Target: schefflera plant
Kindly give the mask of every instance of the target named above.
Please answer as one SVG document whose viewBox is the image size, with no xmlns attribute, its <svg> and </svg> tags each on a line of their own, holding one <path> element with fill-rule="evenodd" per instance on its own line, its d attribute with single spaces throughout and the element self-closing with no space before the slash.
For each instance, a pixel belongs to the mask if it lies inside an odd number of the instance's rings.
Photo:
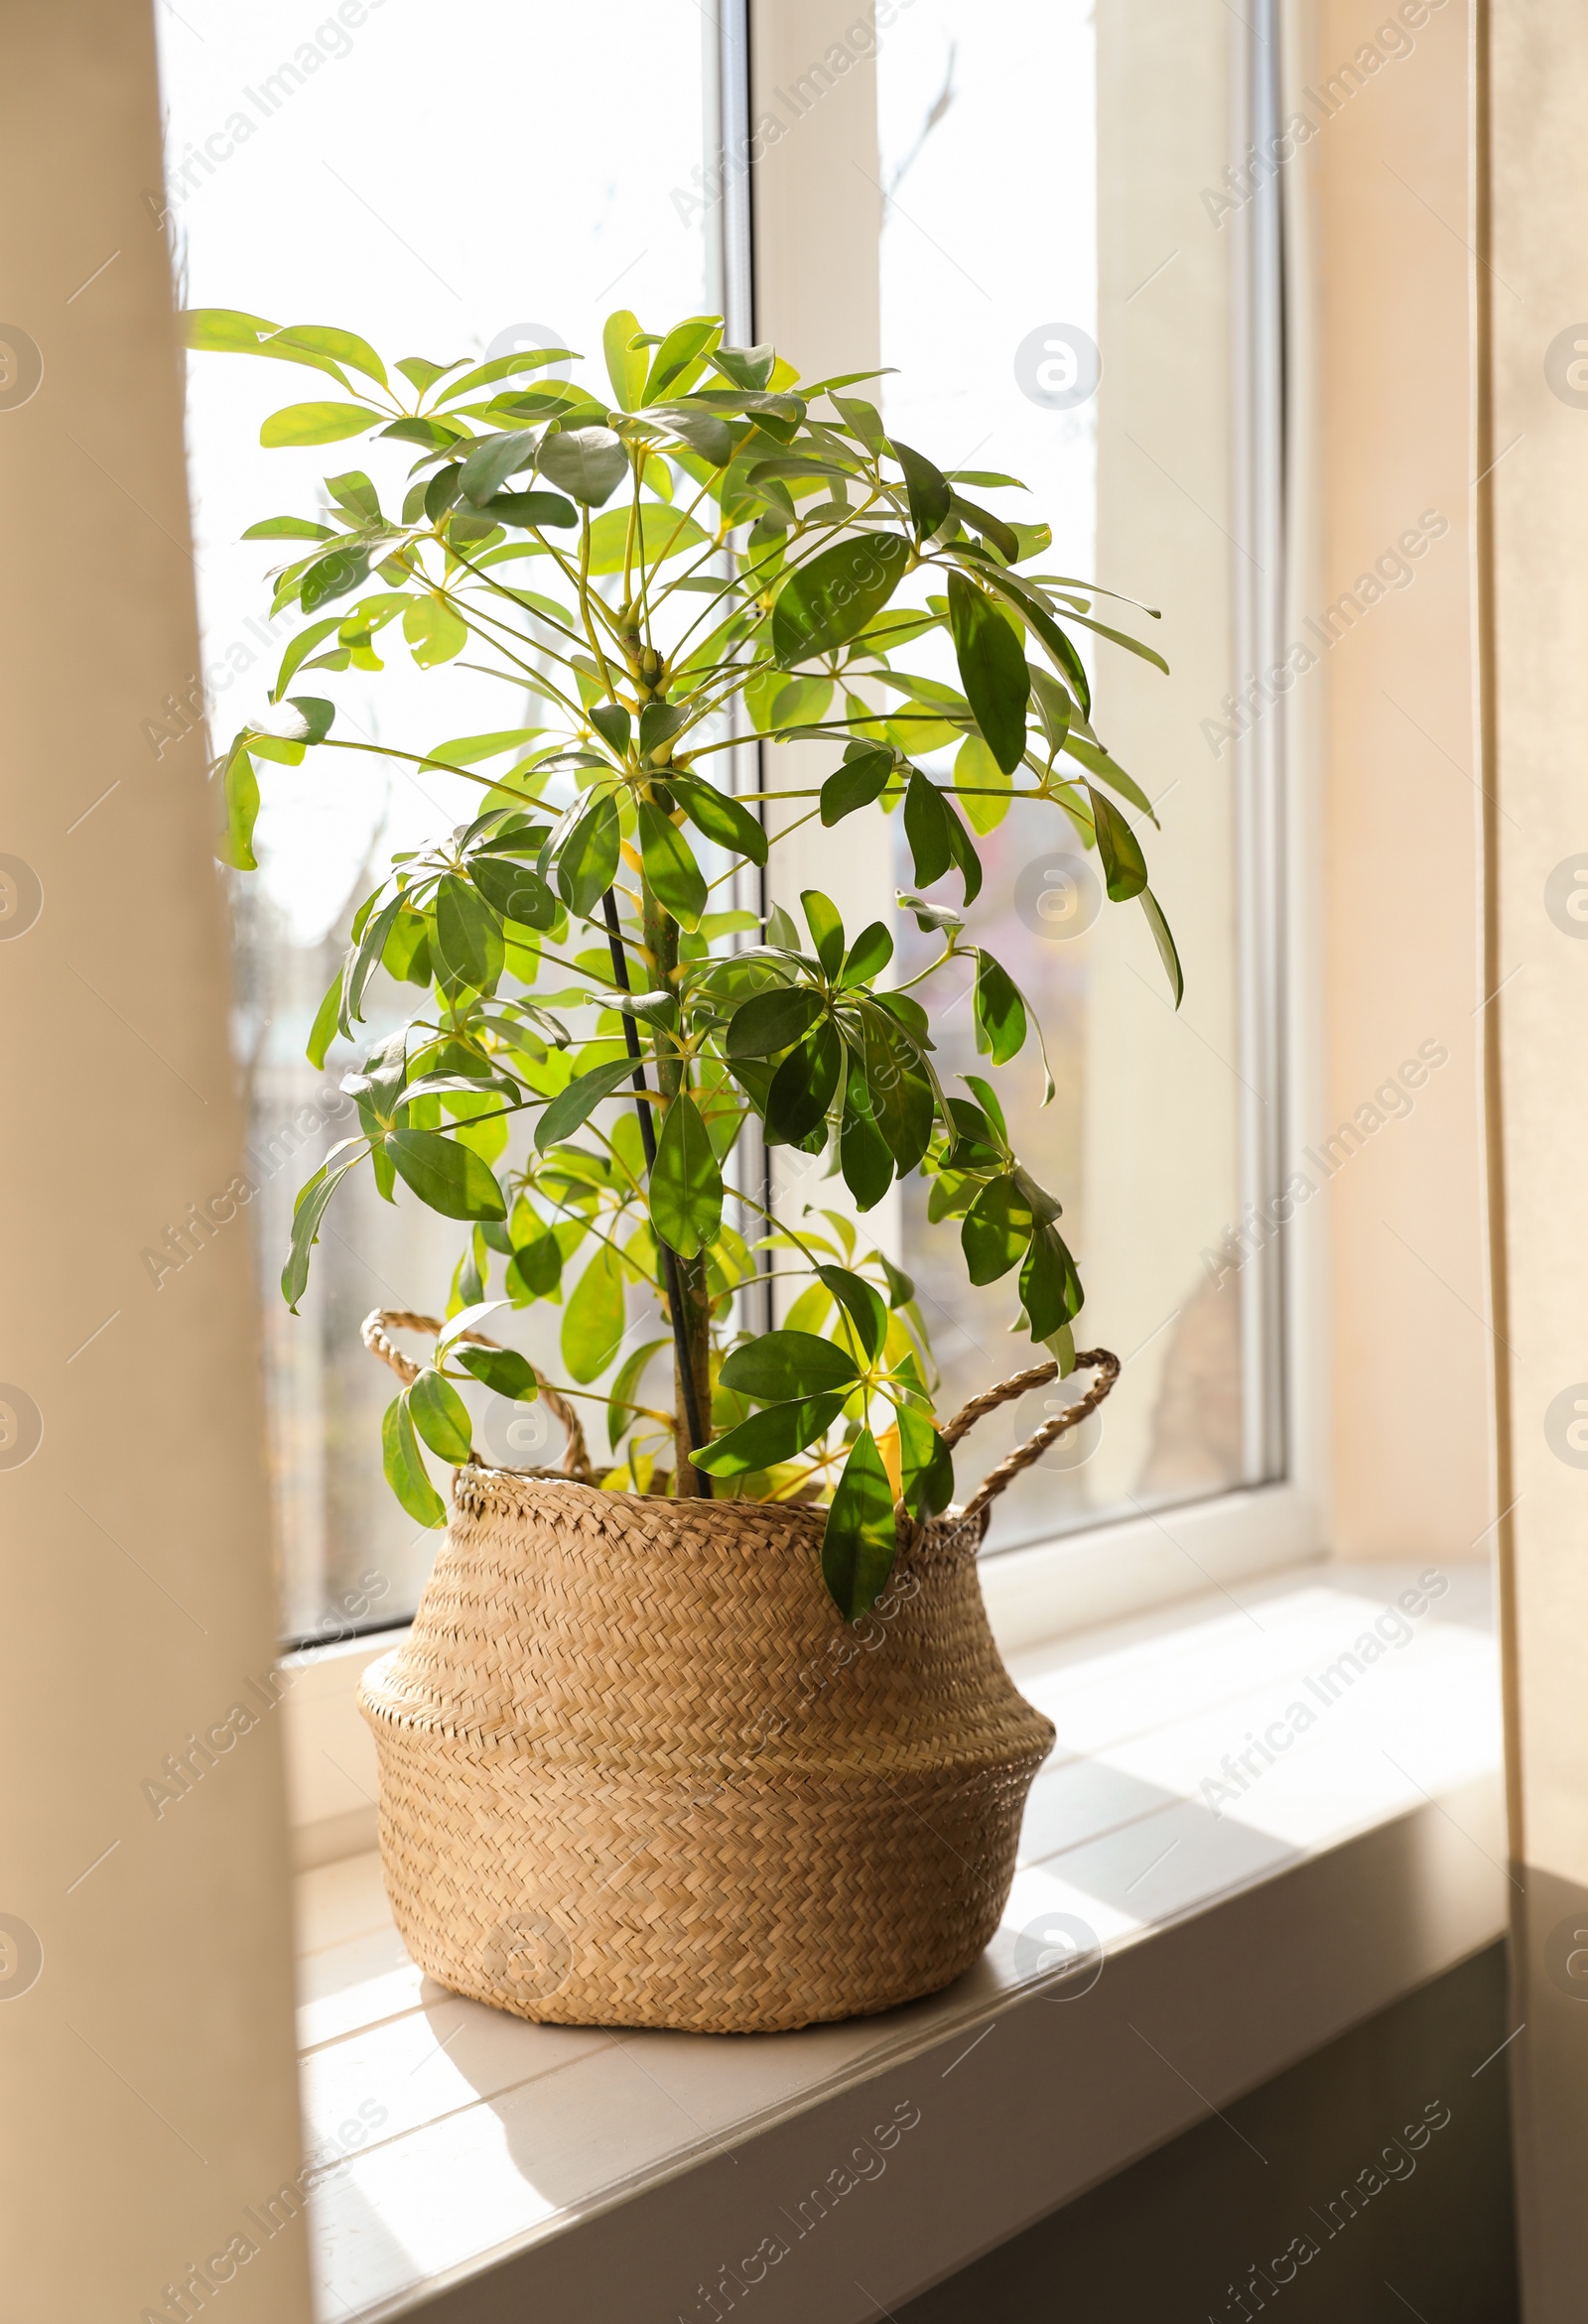
<svg viewBox="0 0 1588 2324">
<path fill-rule="evenodd" d="M 977 843 L 1015 804 L 1098 852 L 1109 897 L 1140 902 L 1179 1003 L 1182 975 L 1131 818 L 1154 820 L 1148 798 L 1097 737 L 1077 627 L 1166 668 L 1152 649 L 1099 617 L 1094 586 L 1045 570 L 1049 530 L 997 516 L 972 494 L 1024 489 L 1003 474 L 946 470 L 888 433 L 859 374 L 807 383 L 769 347 L 727 348 L 714 317 L 651 332 L 622 311 L 603 329 L 608 394 L 551 372 L 566 349 L 390 365 L 356 332 L 209 309 L 188 317 L 191 345 L 315 368 L 338 396 L 289 405 L 263 423 L 265 446 L 312 446 L 370 436 L 407 470 L 383 489 L 362 469 L 328 476 L 321 513 L 267 518 L 246 537 L 290 544 L 271 611 L 301 613 L 264 714 L 221 755 L 228 862 L 250 870 L 261 762 L 362 751 L 475 783 L 477 815 L 393 863 L 355 915 L 350 947 L 313 1026 L 311 1062 L 360 1025 L 376 968 L 419 990 L 415 1012 L 346 1078 L 360 1123 L 300 1192 L 282 1289 L 296 1310 L 328 1206 L 354 1169 L 465 1225 L 464 1242 L 435 1357 L 384 1417 L 385 1472 L 405 1510 L 434 1525 L 446 1517 L 418 1445 L 455 1464 L 472 1457 L 463 1380 L 531 1401 L 538 1378 L 524 1356 L 464 1338 L 494 1307 L 560 1299 L 567 1390 L 605 1405 L 613 1488 L 826 1502 L 823 1573 L 843 1614 L 863 1614 L 887 1580 L 902 1518 L 919 1524 L 949 1503 L 953 1465 L 934 1418 L 932 1358 L 910 1282 L 836 1210 L 781 1225 L 766 1212 L 746 1130 L 829 1163 L 863 1216 L 900 1176 L 930 1174 L 932 1217 L 957 1220 L 970 1281 L 1015 1277 L 1022 1327 L 1068 1366 L 1082 1290 L 1057 1201 L 1015 1153 L 990 1081 L 942 1086 L 923 995 L 971 977 L 977 1043 L 994 1068 L 1016 1059 L 1037 1027 L 1014 979 L 967 926 L 984 877 Z M 728 908 L 739 871 L 768 863 L 768 817 L 835 827 L 876 803 L 901 815 L 916 886 L 900 898 L 940 948 L 918 976 L 890 982 L 894 939 L 881 921 L 851 934 L 822 892 L 761 915 Z M 457 660 L 517 692 L 521 723 L 408 749 L 337 732 L 332 700 L 291 688 L 321 673 L 378 672 L 395 645 L 426 670 Z M 822 781 L 733 792 L 726 773 L 745 733 L 762 737 L 764 769 L 796 738 L 831 748 Z M 735 1327 L 735 1297 L 763 1265 L 802 1282 L 779 1330 L 755 1336 Z M 949 639 L 960 686 L 910 667 L 938 632 Z M 639 1284 L 655 1304 L 658 1329 L 631 1345 L 625 1289 Z M 646 1401 L 646 1378 L 671 1349 L 672 1398 Z M 957 874 L 962 908 L 924 894 Z M 918 761 L 956 745 L 947 777 Z"/>
</svg>

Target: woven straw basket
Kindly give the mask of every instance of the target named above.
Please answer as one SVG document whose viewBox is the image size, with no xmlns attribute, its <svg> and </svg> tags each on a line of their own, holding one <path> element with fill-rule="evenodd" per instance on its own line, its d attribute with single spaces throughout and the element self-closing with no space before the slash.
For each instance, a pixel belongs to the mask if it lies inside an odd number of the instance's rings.
<svg viewBox="0 0 1588 2324">
<path fill-rule="evenodd" d="M 578 1480 L 587 1459 L 574 1415 L 563 1473 L 503 1471 L 472 1463 L 456 1473 L 450 1528 L 407 1639 L 366 1671 L 358 1698 L 377 1744 L 384 1876 L 396 1921 L 416 1962 L 448 1988 L 533 2020 L 714 2031 L 774 2030 L 877 2011 L 942 1988 L 971 1966 L 995 1929 L 1010 1886 L 1024 1797 L 1055 1731 L 1015 1690 L 992 1644 L 975 1562 L 993 1493 L 1108 1392 L 1119 1367 L 1098 1354 L 1078 1359 L 1101 1373 L 1088 1397 L 1049 1420 L 965 1507 L 902 1539 L 894 1574 L 870 1617 L 847 1624 L 829 1600 L 819 1567 L 820 1509 L 611 1493 Z M 385 1334 L 429 1319 L 381 1313 L 366 1323 L 365 1338 L 403 1376 L 415 1370 Z M 945 1434 L 961 1434 L 983 1410 L 1055 1376 L 1044 1364 L 970 1405 Z"/>
</svg>

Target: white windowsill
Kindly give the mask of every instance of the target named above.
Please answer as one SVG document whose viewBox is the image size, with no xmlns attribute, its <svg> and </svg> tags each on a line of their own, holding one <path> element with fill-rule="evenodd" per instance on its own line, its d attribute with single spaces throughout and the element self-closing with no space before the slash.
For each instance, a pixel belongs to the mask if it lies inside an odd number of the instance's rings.
<svg viewBox="0 0 1588 2324">
<path fill-rule="evenodd" d="M 423 2315 L 438 2324 L 577 2313 L 619 2324 L 712 2317 L 706 2295 L 728 2266 L 753 2324 L 847 2324 L 899 2302 L 1501 1934 L 1506 1920 L 1498 1688 L 1485 1568 L 1450 1567 L 1450 1589 L 1217 1819 L 1199 1797 L 1202 1780 L 1273 1726 L 1414 1576 L 1405 1567 L 1315 1567 L 1227 1590 L 1009 1657 L 1017 1683 L 1055 1719 L 1060 1743 L 1033 1788 L 1014 1892 L 1000 1933 L 979 1966 L 945 1994 L 881 2017 L 769 2037 L 713 2037 L 534 2026 L 458 1999 L 420 1977 L 391 1926 L 372 1854 L 308 1871 L 302 1883 L 304 2100 L 309 2151 L 343 2156 L 316 2181 L 311 2200 L 319 2312 L 326 2320 Z M 1065 2000 L 1015 1952 L 1020 1930 L 1056 1912 L 1088 1923 L 1102 1941 L 1105 1968 L 1090 1992 Z M 898 2108 L 920 2117 L 889 2146 L 872 2138 Z M 785 2252 L 749 2284 L 739 2266 L 777 2242 Z M 833 2196 L 853 2147 L 869 2139 L 853 2186 Z M 380 1638 L 332 1650 L 339 1659 L 385 1650 Z M 826 2217 L 797 2208 L 825 2183 Z"/>
</svg>

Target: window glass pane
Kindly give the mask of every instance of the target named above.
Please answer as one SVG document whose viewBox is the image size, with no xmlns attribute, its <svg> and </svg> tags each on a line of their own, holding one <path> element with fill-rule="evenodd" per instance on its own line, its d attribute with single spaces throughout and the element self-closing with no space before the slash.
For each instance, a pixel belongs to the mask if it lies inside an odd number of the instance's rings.
<svg viewBox="0 0 1588 2324">
<path fill-rule="evenodd" d="M 1107 1410 L 1019 1482 L 997 1506 L 994 1545 L 1228 1487 L 1256 1474 L 1245 1416 L 1257 1360 L 1235 1273 L 1218 1290 L 1204 1256 L 1242 1216 L 1243 1106 L 1254 1099 L 1240 1017 L 1235 759 L 1221 699 L 1238 687 L 1239 496 L 1232 460 L 1235 230 L 1217 225 L 1200 190 L 1219 187 L 1231 153 L 1238 17 L 1219 0 L 1189 0 L 1169 11 L 1134 0 L 917 0 L 884 37 L 879 60 L 880 144 L 888 205 L 880 266 L 887 424 L 942 465 L 1012 471 L 1032 493 L 966 486 L 1005 515 L 1050 522 L 1053 548 L 1037 571 L 1091 578 L 1164 609 L 1159 623 L 1121 609 L 1171 663 L 1169 680 L 1095 636 L 1086 644 L 1099 735 L 1158 804 L 1163 833 L 1142 829 L 1152 880 L 1181 944 L 1188 989 L 1177 1017 L 1141 908 L 1104 902 L 1096 862 L 1051 806 L 1014 808 L 986 843 L 989 875 L 971 924 L 1024 986 L 1045 1028 L 1058 1096 L 1042 1109 L 1040 1065 L 1029 1051 L 996 1076 L 1017 1148 L 1058 1197 L 1090 1295 L 1076 1337 L 1127 1358 Z M 969 1291 L 951 1227 L 928 1225 L 924 1186 L 903 1192 L 903 1259 L 921 1289 L 945 1377 L 944 1410 L 1029 1359 L 1027 1342 L 1007 1337 L 1014 1280 Z M 983 1423 L 960 1458 L 961 1489 L 1073 1392 L 1053 1386 Z M 944 974 L 933 1018 L 945 1076 L 978 1071 L 969 1000 Z M 908 920 L 901 941 L 911 968 L 931 954 Z M 900 831 L 897 881 L 911 884 Z M 937 674 L 955 677 L 946 642 Z"/>
<path fill-rule="evenodd" d="M 708 224 L 695 195 L 703 150 L 703 19 L 691 0 L 613 0 L 598 11 L 535 9 L 483 0 L 453 20 L 371 1 L 318 18 L 230 0 L 186 0 L 159 13 L 168 132 L 168 214 L 188 305 L 238 307 L 281 323 L 331 323 L 359 331 L 386 354 L 475 358 L 539 341 L 599 357 L 599 322 L 625 302 L 668 322 L 708 305 Z M 398 1508 L 380 1478 L 379 1416 L 396 1385 L 359 1345 L 358 1321 L 376 1305 L 442 1313 L 460 1237 L 401 1194 L 388 1209 L 361 1172 L 337 1200 L 299 1318 L 288 1317 L 276 1289 L 296 1189 L 352 1122 L 335 1088 L 353 1053 L 338 1043 L 321 1076 L 303 1057 L 315 1009 L 339 961 L 351 910 L 390 854 L 470 812 L 468 790 L 381 756 L 273 768 L 259 829 L 261 874 L 238 881 L 238 1053 L 249 1085 L 254 1223 L 264 1285 L 265 1346 L 287 1632 L 400 1615 L 412 1608 L 435 1546 Z M 261 451 L 259 422 L 278 406 L 337 391 L 317 372 L 204 355 L 191 361 L 189 434 L 202 634 L 202 680 L 168 710 L 191 718 L 207 691 L 217 748 L 263 703 L 296 611 L 274 633 L 263 615 L 268 549 L 237 537 L 263 515 L 311 509 L 325 472 L 386 465 L 358 441 L 328 451 Z M 429 739 L 531 723 L 523 696 L 452 666 L 420 674 L 401 653 L 376 684 L 338 679 L 338 732 L 420 749 Z M 371 1036 L 408 1014 L 391 986 L 368 1013 Z"/>
</svg>

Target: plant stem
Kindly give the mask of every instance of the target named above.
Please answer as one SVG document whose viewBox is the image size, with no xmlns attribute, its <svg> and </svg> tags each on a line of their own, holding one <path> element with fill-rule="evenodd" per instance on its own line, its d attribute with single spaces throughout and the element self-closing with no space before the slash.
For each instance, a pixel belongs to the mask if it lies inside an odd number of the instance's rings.
<svg viewBox="0 0 1588 2324">
<path fill-rule="evenodd" d="M 677 1254 L 656 1236 L 665 1274 L 675 1350 L 676 1386 L 682 1397 L 688 1440 L 685 1446 L 675 1423 L 678 1488 L 684 1493 L 686 1475 L 695 1496 L 712 1497 L 711 1477 L 696 1470 L 686 1457 L 705 1443 L 698 1387 L 699 1373 L 686 1305 L 681 1263 Z M 633 1083 L 647 1174 L 654 1168 L 656 1147 L 654 1120 L 645 1093 L 647 1088 L 637 1029 L 631 1013 L 623 1012 L 625 1042 L 633 1068 Z M 602 900 L 614 979 L 624 992 L 631 990 L 613 892 L 608 888 Z"/>
</svg>

